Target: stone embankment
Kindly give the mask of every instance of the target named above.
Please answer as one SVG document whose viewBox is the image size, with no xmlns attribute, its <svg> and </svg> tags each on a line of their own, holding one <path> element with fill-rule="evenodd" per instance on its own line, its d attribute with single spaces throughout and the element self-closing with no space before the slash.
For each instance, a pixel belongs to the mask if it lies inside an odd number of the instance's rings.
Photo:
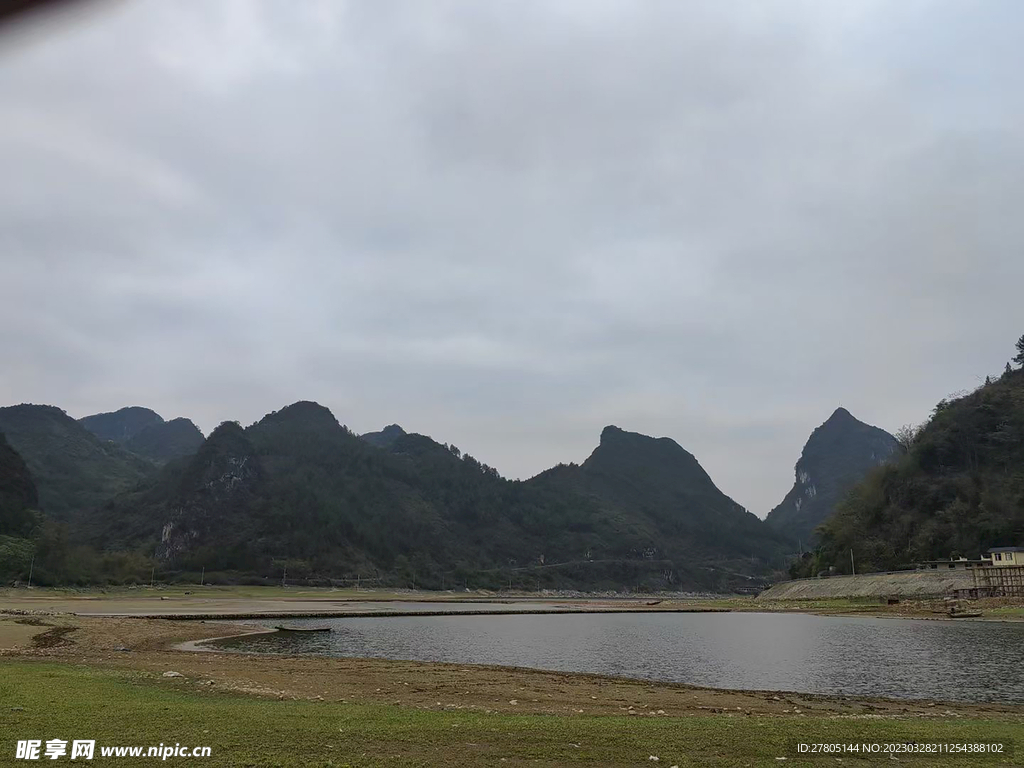
<svg viewBox="0 0 1024 768">
<path fill-rule="evenodd" d="M 759 594 L 758 600 L 819 599 L 866 597 L 914 597 L 919 598 L 942 597 L 957 589 L 968 589 L 975 586 L 974 571 L 946 569 L 873 573 L 852 576 L 842 575 L 825 578 L 802 579 L 778 583 Z"/>
</svg>

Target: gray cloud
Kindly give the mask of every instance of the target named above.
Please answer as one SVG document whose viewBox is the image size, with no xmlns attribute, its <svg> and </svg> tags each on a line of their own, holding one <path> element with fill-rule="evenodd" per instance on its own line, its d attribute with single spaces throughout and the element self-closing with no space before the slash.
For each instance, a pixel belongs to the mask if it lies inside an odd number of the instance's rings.
<svg viewBox="0 0 1024 768">
<path fill-rule="evenodd" d="M 840 402 L 864 420 L 889 429 L 924 418 L 942 396 L 1000 370 L 1024 324 L 1022 218 L 1015 209 L 1022 178 L 1021 6 L 1014 2 L 689 2 L 394 0 L 164 4 L 142 0 L 105 7 L 74 23 L 0 40 L 0 324 L 0 401 L 55 402 L 76 416 L 136 403 L 195 419 L 207 431 L 223 418 L 248 422 L 297 398 L 317 399 L 359 432 L 395 421 L 466 449 L 511 476 L 528 476 L 556 462 L 584 459 L 605 423 L 675 439 L 696 455 L 723 489 L 761 516 L 783 497 L 803 441 Z"/>
</svg>

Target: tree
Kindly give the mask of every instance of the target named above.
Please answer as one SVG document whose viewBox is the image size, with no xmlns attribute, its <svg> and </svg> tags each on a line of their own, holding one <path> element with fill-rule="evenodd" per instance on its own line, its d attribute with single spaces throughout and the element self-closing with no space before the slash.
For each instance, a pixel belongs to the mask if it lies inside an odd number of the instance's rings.
<svg viewBox="0 0 1024 768">
<path fill-rule="evenodd" d="M 1024 334 L 1017 341 L 1015 346 L 1018 353 L 1012 360 L 1019 365 L 1024 366 Z"/>
<path fill-rule="evenodd" d="M 905 453 L 910 451 L 911 447 L 918 437 L 922 429 L 922 426 L 915 426 L 908 424 L 899 428 L 894 435 L 900 447 Z"/>
</svg>

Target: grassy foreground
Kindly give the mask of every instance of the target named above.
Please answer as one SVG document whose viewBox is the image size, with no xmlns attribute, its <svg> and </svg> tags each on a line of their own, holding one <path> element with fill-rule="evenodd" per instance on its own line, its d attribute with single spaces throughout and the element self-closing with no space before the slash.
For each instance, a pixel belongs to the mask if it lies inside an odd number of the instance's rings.
<svg viewBox="0 0 1024 768">
<path fill-rule="evenodd" d="M 212 747 L 212 758 L 168 758 L 168 765 L 198 764 L 208 766 L 530 765 L 705 765 L 736 766 L 784 764 L 789 765 L 838 765 L 834 756 L 802 761 L 791 746 L 794 741 L 849 741 L 1014 742 L 1024 736 L 1024 726 L 1018 721 L 995 719 L 837 719 L 773 716 L 716 715 L 676 717 L 561 716 L 437 711 L 406 706 L 344 704 L 310 701 L 279 701 L 241 695 L 213 694 L 191 690 L 189 684 L 144 673 L 111 671 L 82 666 L 5 660 L 0 665 L 0 765 L 31 765 L 14 759 L 17 739 L 96 739 L 96 763 L 155 764 L 157 759 L 101 759 L 98 746 L 175 744 Z M 914 765 L 1019 765 L 1012 751 L 1000 757 L 947 756 L 934 758 L 902 757 Z M 844 756 L 843 765 L 892 764 L 889 758 Z"/>
</svg>

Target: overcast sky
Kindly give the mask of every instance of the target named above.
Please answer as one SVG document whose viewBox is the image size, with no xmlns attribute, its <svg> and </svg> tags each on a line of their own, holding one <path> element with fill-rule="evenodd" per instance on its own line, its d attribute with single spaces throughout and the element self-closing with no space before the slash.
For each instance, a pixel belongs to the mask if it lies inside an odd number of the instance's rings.
<svg viewBox="0 0 1024 768">
<path fill-rule="evenodd" d="M 318 400 L 359 433 L 393 422 L 457 445 L 511 477 L 528 477 L 556 462 L 585 460 L 606 424 L 674 439 L 697 456 L 721 489 L 761 517 L 784 497 L 804 441 L 840 403 L 862 420 L 890 430 L 925 419 L 937 400 L 1001 370 L 1024 327 L 1024 87 L 1024 3 L 1017 1 L 873 2 L 666 0 L 390 0 L 135 2 L 103 7 L 70 24 L 38 24 L 0 36 L 0 400 L 57 404 L 76 417 L 135 403 L 194 420 L 206 433 L 224 419 L 250 422 L 299 398 Z"/>
</svg>

